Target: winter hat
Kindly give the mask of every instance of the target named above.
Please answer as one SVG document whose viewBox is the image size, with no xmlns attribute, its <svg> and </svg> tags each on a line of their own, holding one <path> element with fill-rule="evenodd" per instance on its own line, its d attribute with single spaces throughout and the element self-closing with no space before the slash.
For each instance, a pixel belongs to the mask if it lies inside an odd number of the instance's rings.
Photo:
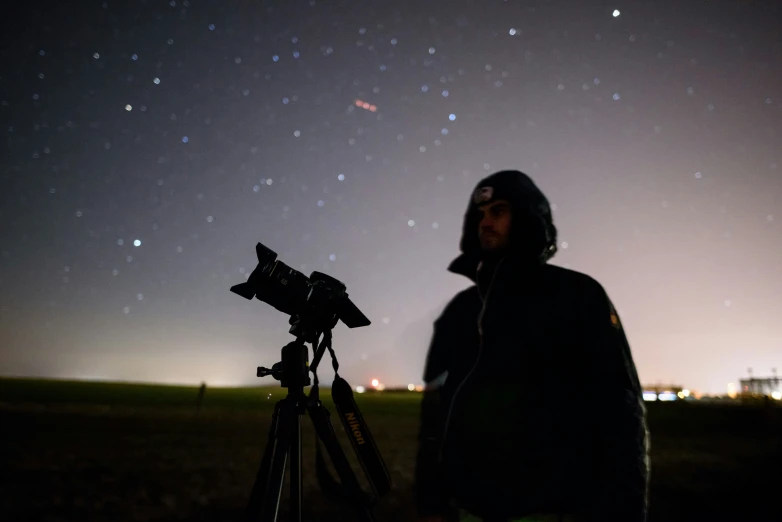
<svg viewBox="0 0 782 522">
<path fill-rule="evenodd" d="M 479 257 L 481 252 L 477 229 L 482 216 L 477 207 L 501 200 L 507 200 L 511 207 L 511 227 L 509 240 L 510 250 L 532 260 L 537 260 L 544 263 L 553 257 L 557 250 L 557 231 L 554 225 L 549 201 L 528 175 L 516 170 L 503 170 L 490 175 L 479 182 L 471 194 L 464 220 L 460 249 L 462 253 L 470 257 Z"/>
</svg>

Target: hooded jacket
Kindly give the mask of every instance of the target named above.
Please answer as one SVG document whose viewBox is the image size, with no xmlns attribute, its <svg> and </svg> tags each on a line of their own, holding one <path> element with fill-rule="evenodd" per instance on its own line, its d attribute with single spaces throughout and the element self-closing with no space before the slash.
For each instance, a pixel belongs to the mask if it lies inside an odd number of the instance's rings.
<svg viewBox="0 0 782 522">
<path fill-rule="evenodd" d="M 587 521 L 618 522 L 642 522 L 646 521 L 649 475 L 649 437 L 641 387 L 620 318 L 602 286 L 588 275 L 547 264 L 556 251 L 556 233 L 547 199 L 527 175 L 517 171 L 500 171 L 479 182 L 471 196 L 465 215 L 459 255 L 447 269 L 476 283 L 456 295 L 434 323 L 434 331 L 426 361 L 414 490 L 419 515 L 446 514 L 456 506 L 482 517 L 516 518 L 535 513 L 574 514 Z M 500 257 L 482 255 L 478 238 L 479 205 L 502 199 L 511 205 L 511 228 L 508 250 Z"/>
</svg>

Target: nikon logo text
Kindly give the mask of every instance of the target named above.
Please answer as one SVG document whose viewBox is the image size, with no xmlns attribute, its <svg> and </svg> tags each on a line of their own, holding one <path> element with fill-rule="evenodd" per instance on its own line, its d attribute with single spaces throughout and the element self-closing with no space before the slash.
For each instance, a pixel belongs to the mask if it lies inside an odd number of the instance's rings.
<svg viewBox="0 0 782 522">
<path fill-rule="evenodd" d="M 355 413 L 350 412 L 345 414 L 345 416 L 351 429 L 353 435 L 355 439 L 358 444 L 364 444 L 365 441 L 361 432 L 359 428 L 360 424 L 356 418 Z"/>
</svg>

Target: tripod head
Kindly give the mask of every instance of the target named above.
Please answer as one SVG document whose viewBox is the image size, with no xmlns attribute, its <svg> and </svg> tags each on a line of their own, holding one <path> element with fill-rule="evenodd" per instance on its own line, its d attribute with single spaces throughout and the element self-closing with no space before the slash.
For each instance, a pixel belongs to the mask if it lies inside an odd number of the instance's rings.
<svg viewBox="0 0 782 522">
<path fill-rule="evenodd" d="M 260 377 L 271 376 L 276 380 L 280 381 L 283 388 L 296 388 L 300 390 L 312 384 L 308 373 L 312 371 L 317 383 L 317 377 L 316 370 L 324 353 L 327 348 L 331 351 L 334 370 L 338 372 L 338 363 L 331 347 L 331 327 L 321 332 L 318 319 L 307 316 L 297 316 L 291 316 L 290 322 L 291 326 L 290 332 L 298 334 L 296 340 L 283 347 L 281 351 L 281 361 L 276 363 L 270 368 L 258 367 L 256 375 Z M 311 342 L 313 346 L 313 364 L 309 366 L 307 342 Z M 326 334 L 322 343 L 318 346 L 318 341 L 322 334 Z M 336 318 L 332 318 L 328 321 L 333 321 L 332 328 L 336 323 Z"/>
<path fill-rule="evenodd" d="M 308 357 L 308 349 L 302 338 L 297 338 L 296 340 L 283 347 L 281 351 L 281 361 L 274 364 L 271 369 L 263 367 L 257 367 L 257 376 L 262 377 L 270 375 L 276 380 L 280 381 L 282 388 L 292 388 L 301 392 L 304 386 L 308 386 L 312 383 L 309 376 Z"/>
</svg>

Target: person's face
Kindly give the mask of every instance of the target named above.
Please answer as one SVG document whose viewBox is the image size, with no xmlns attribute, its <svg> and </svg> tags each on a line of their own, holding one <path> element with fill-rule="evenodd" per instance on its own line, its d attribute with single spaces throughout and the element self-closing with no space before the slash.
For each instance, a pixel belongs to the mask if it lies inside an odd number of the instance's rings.
<svg viewBox="0 0 782 522">
<path fill-rule="evenodd" d="M 479 238 L 481 249 L 485 252 L 498 252 L 507 248 L 509 242 L 509 238 L 511 219 L 511 208 L 509 202 L 505 200 L 499 200 L 492 203 L 479 206 L 478 209 L 482 215 L 479 225 Z"/>
</svg>

